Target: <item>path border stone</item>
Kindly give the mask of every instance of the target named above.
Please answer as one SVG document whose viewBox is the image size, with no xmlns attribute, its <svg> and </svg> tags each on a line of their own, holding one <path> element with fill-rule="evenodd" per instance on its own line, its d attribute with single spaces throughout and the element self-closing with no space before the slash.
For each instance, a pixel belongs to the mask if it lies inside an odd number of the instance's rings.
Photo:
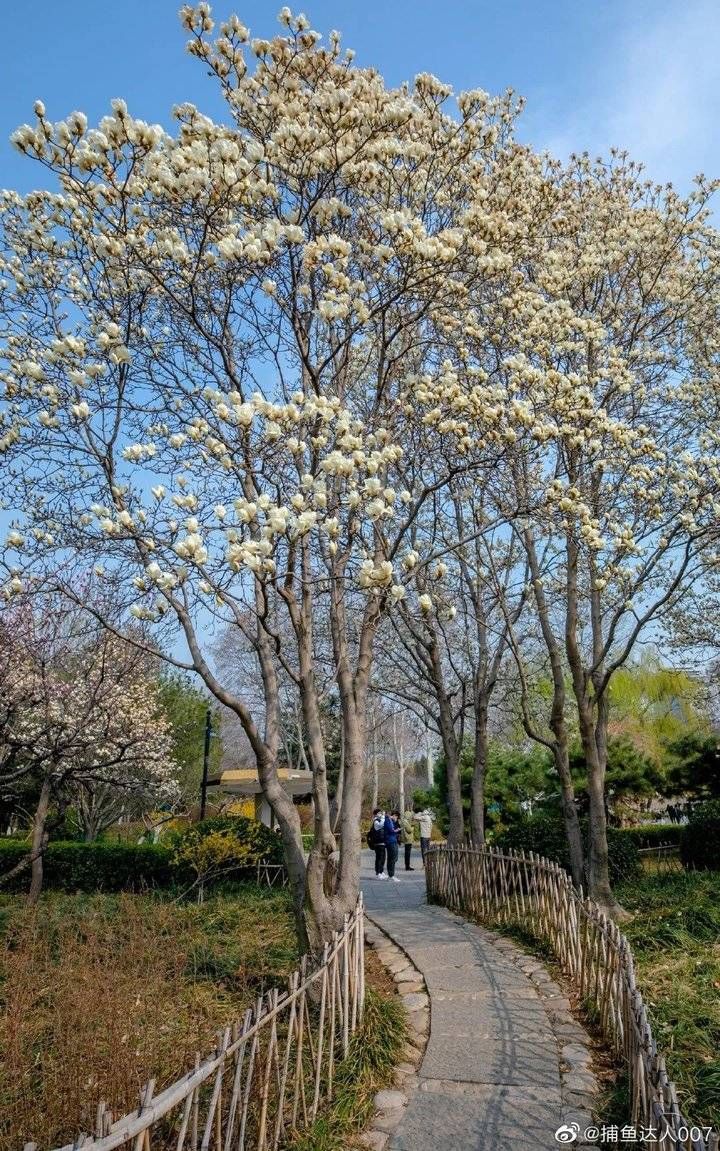
<svg viewBox="0 0 720 1151">
<path fill-rule="evenodd" d="M 595 1111 L 599 1100 L 600 1084 L 592 1069 L 593 1058 L 591 1036 L 573 1014 L 570 1002 L 562 988 L 553 978 L 542 961 L 509 938 L 492 929 L 482 926 L 483 930 L 493 945 L 513 962 L 533 983 L 542 1001 L 558 1046 L 563 1123 L 578 1123 L 581 1134 L 588 1127 L 597 1126 Z M 571 1144 L 578 1147 L 598 1146 L 595 1142 L 586 1142 L 582 1136 Z M 465 921 L 469 927 L 477 926 L 469 921 Z"/>
<path fill-rule="evenodd" d="M 402 1061 L 397 1064 L 394 1075 L 395 1088 L 379 1091 L 374 1100 L 375 1111 L 368 1129 L 358 1137 L 358 1143 L 372 1151 L 385 1151 L 391 1136 L 399 1126 L 412 1094 L 417 1090 L 419 1083 L 418 1070 L 422 1062 L 430 1030 L 430 998 L 423 976 L 414 966 L 408 955 L 366 914 L 365 919 L 365 940 L 393 979 L 405 1010 L 408 1035 Z"/>
</svg>

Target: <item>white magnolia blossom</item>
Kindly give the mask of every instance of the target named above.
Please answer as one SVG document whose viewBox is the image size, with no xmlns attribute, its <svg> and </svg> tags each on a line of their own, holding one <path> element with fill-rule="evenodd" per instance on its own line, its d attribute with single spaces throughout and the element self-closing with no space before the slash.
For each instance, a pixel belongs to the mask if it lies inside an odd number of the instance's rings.
<svg viewBox="0 0 720 1151">
<path fill-rule="evenodd" d="M 188 645 L 190 663 L 217 692 L 203 638 L 207 619 L 234 628 L 262 667 L 264 700 L 257 714 L 233 695 L 237 715 L 263 768 L 276 765 L 272 718 L 282 677 L 291 678 L 310 717 L 320 707 L 312 667 L 329 667 L 349 733 L 360 732 L 377 636 L 389 611 L 424 634 L 460 632 L 475 610 L 471 569 L 485 546 L 492 586 L 527 589 L 512 601 L 532 639 L 556 629 L 571 661 L 579 713 L 586 704 L 579 689 L 628 652 L 667 591 L 667 619 L 686 585 L 700 586 L 717 550 L 720 474 L 717 236 L 708 217 L 713 185 L 701 179 L 687 198 L 650 184 L 622 153 L 601 164 L 580 156 L 562 165 L 513 142 L 516 101 L 474 90 L 452 101 L 449 87 L 427 73 L 393 90 L 375 70 L 355 68 L 334 34 L 323 42 L 303 18 L 283 8 L 279 36 L 255 40 L 234 16 L 216 26 L 208 4 L 181 9 L 189 50 L 216 79 L 228 113 L 217 122 L 187 102 L 175 109 L 173 131 L 135 117 L 120 99 L 94 127 L 79 112 L 52 123 L 38 100 L 34 120 L 14 133 L 15 147 L 56 174 L 57 192 L 1 193 L 3 342 L 0 352 L 0 446 L 22 555 L 4 559 L 3 594 L 24 585 L 25 569 L 58 570 L 67 563 L 97 564 L 117 581 L 123 603 L 143 628 L 171 617 Z M 525 621 L 549 602 L 549 629 Z M 329 857 L 333 833 L 318 823 L 318 843 Z M 493 556 L 504 557 L 507 586 L 492 567 Z M 297 813 L 281 814 L 290 843 Z M 365 762 L 360 744 L 345 749 L 353 763 Z M 417 598 L 420 619 L 413 619 L 406 592 Z M 457 536 L 437 540 L 452 519 Z"/>
</svg>

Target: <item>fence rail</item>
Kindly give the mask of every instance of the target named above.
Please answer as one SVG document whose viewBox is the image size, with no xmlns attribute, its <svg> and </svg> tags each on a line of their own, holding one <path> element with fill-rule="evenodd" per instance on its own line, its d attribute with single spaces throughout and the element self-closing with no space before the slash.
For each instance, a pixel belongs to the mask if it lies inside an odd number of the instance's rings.
<svg viewBox="0 0 720 1151">
<path fill-rule="evenodd" d="M 317 1117 L 320 1105 L 332 1099 L 336 1064 L 347 1054 L 350 1038 L 362 1020 L 365 993 L 364 970 L 364 918 L 361 898 L 352 916 L 346 916 L 344 926 L 325 947 L 321 962 L 312 968 L 306 957 L 290 978 L 285 992 L 274 989 L 261 997 L 242 1019 L 218 1034 L 215 1049 L 203 1060 L 197 1055 L 194 1069 L 156 1095 L 152 1080 L 142 1090 L 137 1111 L 116 1118 L 102 1102 L 97 1109 L 95 1132 L 83 1134 L 61 1151 L 108 1151 L 131 1144 L 134 1151 L 169 1149 L 176 1151 L 277 1151 L 292 1131 L 309 1127 Z M 26 1144 L 25 1151 L 35 1151 L 35 1144 Z"/>
<path fill-rule="evenodd" d="M 718 1135 L 686 1122 L 680 1110 L 676 1089 L 667 1074 L 665 1061 L 653 1038 L 643 998 L 636 985 L 633 958 L 627 939 L 593 902 L 577 893 L 567 872 L 561 866 L 531 852 L 432 845 L 425 859 L 428 899 L 493 925 L 519 925 L 550 944 L 560 963 L 595 1016 L 607 1042 L 626 1063 L 630 1082 L 632 1110 L 631 1123 L 656 1132 L 656 1139 L 643 1141 L 643 1147 L 658 1151 L 718 1151 Z"/>
</svg>

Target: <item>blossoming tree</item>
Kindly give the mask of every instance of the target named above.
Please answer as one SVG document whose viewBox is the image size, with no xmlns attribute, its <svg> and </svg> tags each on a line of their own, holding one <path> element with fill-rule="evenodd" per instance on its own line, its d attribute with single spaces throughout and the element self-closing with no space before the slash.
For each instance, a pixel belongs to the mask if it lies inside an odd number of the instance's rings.
<svg viewBox="0 0 720 1151">
<path fill-rule="evenodd" d="M 84 805 L 90 818 L 101 819 L 101 809 L 141 808 L 174 800 L 176 766 L 171 757 L 171 733 L 144 655 L 132 644 L 125 642 L 61 599 L 44 594 L 33 603 L 15 603 L 3 609 L 0 618 L 0 784 L 5 797 L 30 786 L 36 796 L 30 851 L 18 868 L 31 867 L 30 900 L 36 900 L 42 887 L 44 850 L 47 844 L 48 818 L 53 804 L 62 811 L 70 803 Z"/>
<path fill-rule="evenodd" d="M 210 691 L 239 717 L 256 758 L 262 787 L 280 823 L 302 942 L 317 950 L 355 900 L 359 882 L 360 814 L 367 695 L 378 623 L 404 592 L 402 559 L 408 530 L 430 496 L 498 431 L 482 378 L 465 381 L 447 359 L 457 315 L 473 283 L 499 287 L 509 264 L 503 245 L 507 208 L 479 210 L 478 202 L 496 186 L 492 169 L 507 145 L 514 113 L 512 97 L 491 101 L 483 91 L 464 94 L 450 115 L 449 89 L 424 74 L 410 87 L 388 90 L 376 72 L 355 68 L 334 34 L 325 48 L 303 18 L 281 13 L 287 32 L 270 40 L 253 39 L 235 16 L 215 29 L 208 5 L 182 9 L 190 49 L 214 74 L 227 105 L 228 123 L 215 123 L 189 104 L 176 108 L 176 136 L 132 117 L 121 100 L 94 130 L 79 112 L 54 125 L 38 102 L 36 124 L 19 129 L 15 144 L 57 176 L 59 191 L 4 198 L 3 305 L 9 332 L 4 350 L 2 447 L 15 462 L 15 499 L 23 511 L 8 542 L 6 591 L 12 595 L 39 565 L 96 555 L 98 579 L 108 574 L 124 588 L 126 610 L 150 624 L 174 618 L 188 652 L 174 661 L 199 673 Z M 297 812 L 277 779 L 281 676 L 297 685 L 315 798 L 315 844 L 306 870 Z M 337 881 L 328 895 L 325 869 L 337 843 L 331 823 L 316 673 L 319 616 L 328 624 L 332 676 L 337 681 L 343 730 L 344 780 Z M 257 662 L 264 690 L 261 707 L 253 707 L 218 674 L 209 656 L 208 631 L 228 623 L 240 631 Z M 452 435 L 452 455 L 440 449 Z"/>
<path fill-rule="evenodd" d="M 508 316 L 507 383 L 518 418 L 527 428 L 506 456 L 496 491 L 526 552 L 534 607 L 553 671 L 555 743 L 563 739 L 566 674 L 570 683 L 587 770 L 590 807 L 588 882 L 591 896 L 612 912 L 618 911 L 608 881 L 605 799 L 610 684 L 641 640 L 666 633 L 677 605 L 697 587 L 708 587 L 707 573 L 717 557 L 720 466 L 717 434 L 718 396 L 717 349 L 712 336 L 718 313 L 718 235 L 709 222 L 709 199 L 717 186 L 701 178 L 688 198 L 651 184 L 623 153 L 604 163 L 577 157 L 566 166 L 552 165 L 536 184 L 540 223 L 525 302 Z"/>
</svg>

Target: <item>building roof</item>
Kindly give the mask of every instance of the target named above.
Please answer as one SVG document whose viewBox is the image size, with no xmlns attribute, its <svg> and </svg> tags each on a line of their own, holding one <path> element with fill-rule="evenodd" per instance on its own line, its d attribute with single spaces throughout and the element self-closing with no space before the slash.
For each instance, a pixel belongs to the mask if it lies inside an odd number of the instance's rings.
<svg viewBox="0 0 720 1151">
<path fill-rule="evenodd" d="M 240 769 L 223 771 L 220 776 L 208 781 L 210 786 L 216 786 L 225 792 L 232 794 L 253 795 L 261 793 L 262 789 L 256 768 L 242 768 Z M 284 790 L 293 795 L 309 794 L 312 790 L 312 773 L 308 771 L 302 771 L 279 767 L 277 773 Z"/>
</svg>

